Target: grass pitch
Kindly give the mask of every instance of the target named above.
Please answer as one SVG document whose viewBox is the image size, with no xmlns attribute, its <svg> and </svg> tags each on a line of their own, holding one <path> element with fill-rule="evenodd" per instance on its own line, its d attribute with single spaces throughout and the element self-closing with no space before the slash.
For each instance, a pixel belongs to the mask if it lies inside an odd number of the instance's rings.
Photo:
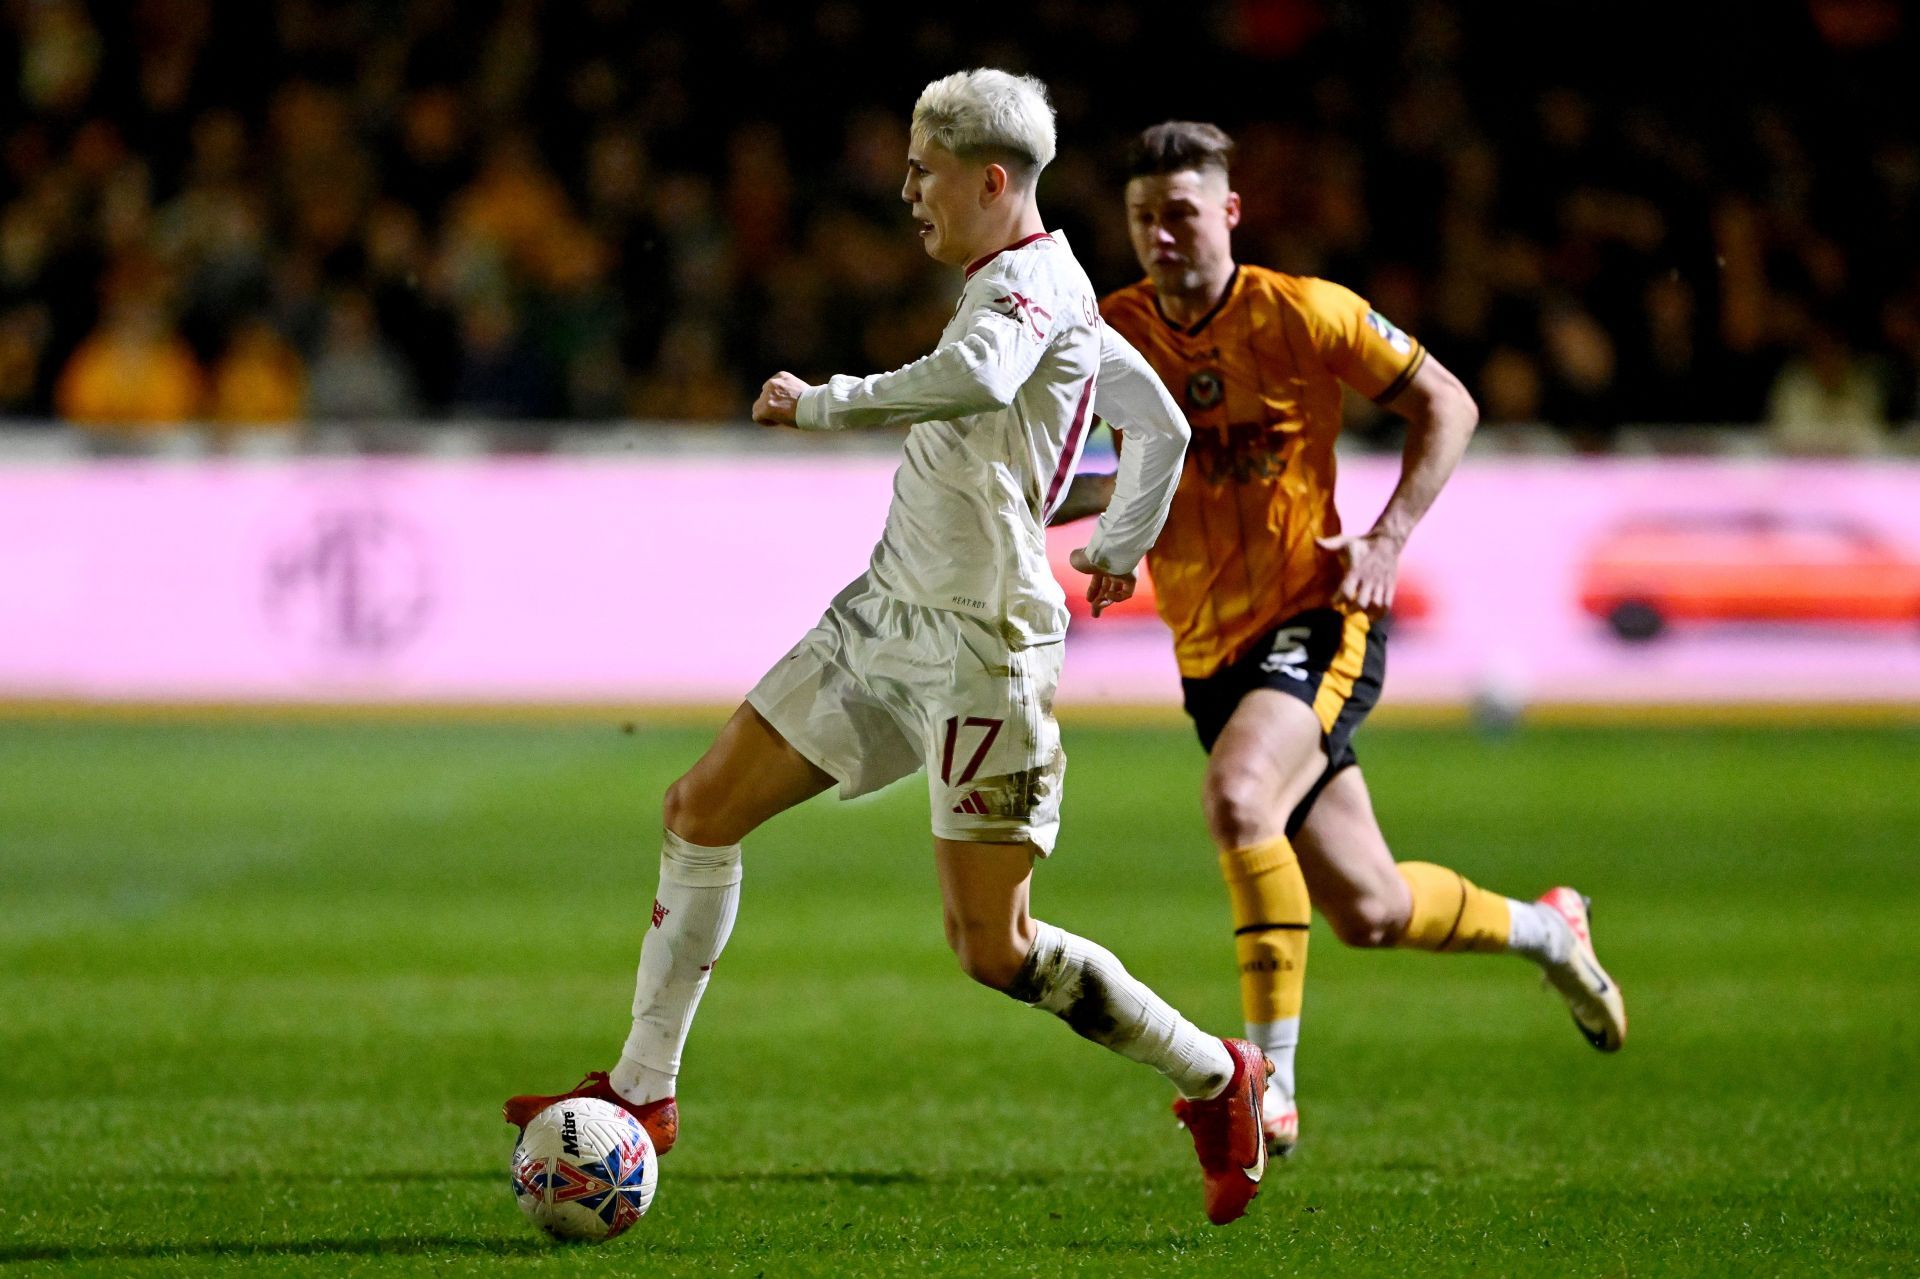
<svg viewBox="0 0 1920 1279">
<path fill-rule="evenodd" d="M 649 1218 L 603 1249 L 560 1248 L 532 1235 L 509 1198 L 501 1097 L 563 1086 L 616 1055 L 654 872 L 658 793 L 706 742 L 704 731 L 605 728 L 0 725 L 0 1274 L 976 1275 L 1297 1274 L 1463 1275 L 1897 1273 L 1920 1265 L 1920 1017 L 1920 732 L 1530 730 L 1494 742 L 1451 731 L 1373 728 L 1360 742 L 1386 828 L 1403 856 L 1440 861 L 1515 895 L 1570 881 L 1595 895 L 1600 949 L 1629 996 L 1633 1035 L 1618 1058 L 1595 1055 L 1518 960 L 1352 952 L 1315 935 L 1302 1059 L 1304 1146 L 1236 1227 L 1206 1227 L 1190 1152 L 1157 1079 L 961 978 L 943 947 L 918 781 L 852 806 L 821 799 L 777 821 L 750 844 L 743 917 L 695 1028 L 681 1089 L 684 1129 Z M 1238 1022 L 1225 902 L 1196 811 L 1200 755 L 1185 732 L 1069 726 L 1072 761 L 1062 852 L 1036 874 L 1036 911 L 1104 942 L 1191 1016 L 1223 1031 Z"/>
</svg>

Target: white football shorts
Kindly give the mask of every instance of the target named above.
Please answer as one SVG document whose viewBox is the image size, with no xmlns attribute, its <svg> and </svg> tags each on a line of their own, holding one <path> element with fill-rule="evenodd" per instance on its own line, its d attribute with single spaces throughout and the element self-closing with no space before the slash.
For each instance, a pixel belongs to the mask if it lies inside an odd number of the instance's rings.
<svg viewBox="0 0 1920 1279">
<path fill-rule="evenodd" d="M 1033 844 L 1042 856 L 1050 855 L 1057 837 L 1066 758 L 1051 710 L 1065 646 L 1057 643 L 1012 650 L 992 624 L 967 615 L 908 603 L 876 590 L 864 575 L 837 595 L 818 623 L 747 695 L 747 700 L 804 756 L 838 780 L 843 800 L 869 793 L 926 768 L 934 835 L 956 841 Z"/>
</svg>

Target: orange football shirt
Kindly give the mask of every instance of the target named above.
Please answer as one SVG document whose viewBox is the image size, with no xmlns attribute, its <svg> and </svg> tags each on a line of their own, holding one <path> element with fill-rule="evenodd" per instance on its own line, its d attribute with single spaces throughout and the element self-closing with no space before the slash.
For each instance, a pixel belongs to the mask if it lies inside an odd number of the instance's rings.
<svg viewBox="0 0 1920 1279">
<path fill-rule="evenodd" d="M 1425 349 L 1349 290 L 1332 282 L 1241 265 L 1215 309 L 1191 327 L 1178 328 L 1162 315 L 1154 288 L 1146 279 L 1110 295 L 1101 303 L 1103 318 L 1142 353 L 1181 404 L 1192 426 L 1192 438 L 1168 521 L 1147 559 L 1161 615 L 1174 632 L 1178 665 L 1186 678 L 1206 677 L 1242 655 L 1256 638 L 1296 612 L 1329 605 L 1343 575 L 1339 558 L 1316 547 L 1315 539 L 1341 529 L 1334 505 L 1335 441 L 1341 427 L 1341 384 L 1383 404 L 1404 390 L 1426 357 Z"/>
</svg>

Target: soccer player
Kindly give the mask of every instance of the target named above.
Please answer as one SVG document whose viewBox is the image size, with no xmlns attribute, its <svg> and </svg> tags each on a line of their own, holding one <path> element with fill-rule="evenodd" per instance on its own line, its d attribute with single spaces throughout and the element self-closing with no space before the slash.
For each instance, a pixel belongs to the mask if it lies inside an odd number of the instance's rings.
<svg viewBox="0 0 1920 1279">
<path fill-rule="evenodd" d="M 1620 990 L 1596 960 L 1585 897 L 1563 886 L 1530 903 L 1497 895 L 1436 864 L 1395 861 L 1380 830 L 1349 739 L 1382 691 L 1388 611 L 1402 547 L 1455 468 L 1477 423 L 1477 407 L 1457 379 L 1413 339 L 1340 285 L 1235 263 L 1230 239 L 1241 205 L 1229 182 L 1230 138 L 1211 124 L 1169 121 L 1146 130 L 1134 143 L 1125 200 L 1133 247 L 1147 278 L 1102 300 L 1102 312 L 1183 399 L 1193 435 L 1169 518 L 1148 559 L 1162 616 L 1172 630 L 1188 713 L 1209 756 L 1202 801 L 1230 898 L 1247 1036 L 1275 1062 L 1264 1115 L 1270 1154 L 1287 1155 L 1299 1136 L 1294 1064 L 1304 983 L 1310 902 L 1349 946 L 1516 953 L 1536 962 L 1567 1000 L 1579 1031 L 1600 1051 L 1618 1051 L 1628 1026 Z M 1343 534 L 1332 497 L 1343 384 L 1404 416 L 1408 427 L 1400 482 L 1373 526 L 1363 534 Z M 1077 476 L 1055 523 L 1104 510 L 1112 477 Z"/>
<path fill-rule="evenodd" d="M 1061 1017 L 1077 1033 L 1165 1075 L 1201 1160 L 1208 1218 L 1220 1224 L 1242 1215 L 1266 1166 L 1260 1106 L 1269 1065 L 1252 1043 L 1208 1037 L 1129 973 L 1109 951 L 1029 914 L 1031 865 L 1055 846 L 1066 758 L 1051 711 L 1068 615 L 1044 551 L 1046 517 L 1062 500 L 1095 412 L 1127 425 L 1132 440 L 1101 522 L 1073 562 L 1092 577 L 1088 596 L 1098 609 L 1132 594 L 1136 563 L 1159 531 L 1177 481 L 1188 430 L 1178 407 L 1136 351 L 1103 327 L 1093 288 L 1059 232 L 1048 233 L 1035 203 L 1036 178 L 1055 153 L 1054 115 L 1038 80 L 978 69 L 928 84 L 914 108 L 903 195 L 928 255 L 966 272 L 958 305 L 934 352 L 892 373 L 809 384 L 784 371 L 767 380 L 752 411 L 756 422 L 815 430 L 911 425 L 884 530 L 866 571 L 834 599 L 819 622 L 753 689 L 701 759 L 666 791 L 659 889 L 639 964 L 631 1033 L 612 1072 L 590 1074 L 574 1093 L 616 1102 L 638 1117 L 664 1152 L 677 1138 L 676 1076 L 694 1011 L 735 919 L 742 875 L 741 842 L 767 819 L 833 785 L 850 799 L 926 768 L 946 935 L 964 971 L 977 981 Z M 506 1103 L 506 1119 L 522 1126 L 556 1097 L 522 1096 Z"/>
</svg>

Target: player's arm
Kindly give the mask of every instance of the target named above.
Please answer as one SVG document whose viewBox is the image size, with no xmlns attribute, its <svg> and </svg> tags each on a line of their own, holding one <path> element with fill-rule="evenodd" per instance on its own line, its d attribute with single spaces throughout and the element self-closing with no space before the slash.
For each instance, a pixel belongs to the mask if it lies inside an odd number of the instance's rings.
<svg viewBox="0 0 1920 1279">
<path fill-rule="evenodd" d="M 1075 522 L 1103 513 L 1111 502 L 1117 477 L 1111 473 L 1081 473 L 1075 475 L 1069 483 L 1068 491 L 1048 521 L 1049 525 L 1061 525 Z"/>
<path fill-rule="evenodd" d="M 785 371 L 768 380 L 754 406 L 753 419 L 762 425 L 789 425 L 808 430 L 836 430 L 907 425 L 927 420 L 952 420 L 1009 406 L 1038 364 L 1048 344 L 1039 320 L 1006 298 L 1012 291 L 976 280 L 969 285 L 965 301 L 973 303 L 965 333 L 899 370 L 865 377 L 836 375 L 823 385 L 813 386 Z"/>
<path fill-rule="evenodd" d="M 1153 543 L 1165 521 L 1179 481 L 1190 429 L 1181 410 L 1146 360 L 1111 328 L 1103 326 L 1100 374 L 1096 383 L 1094 411 L 1128 436 L 1108 502 L 1085 549 L 1073 551 L 1072 566 L 1092 576 L 1088 594 L 1096 616 L 1106 604 L 1121 602 L 1133 593 L 1137 564 Z"/>
<path fill-rule="evenodd" d="M 1392 604 L 1400 552 L 1451 476 L 1468 445 L 1478 421 L 1478 408 L 1468 391 L 1452 373 L 1428 353 L 1407 385 L 1384 404 L 1409 422 L 1398 485 L 1370 530 L 1362 535 L 1321 538 L 1321 547 L 1343 554 L 1347 568 L 1335 601 L 1357 607 L 1377 617 Z"/>
</svg>

